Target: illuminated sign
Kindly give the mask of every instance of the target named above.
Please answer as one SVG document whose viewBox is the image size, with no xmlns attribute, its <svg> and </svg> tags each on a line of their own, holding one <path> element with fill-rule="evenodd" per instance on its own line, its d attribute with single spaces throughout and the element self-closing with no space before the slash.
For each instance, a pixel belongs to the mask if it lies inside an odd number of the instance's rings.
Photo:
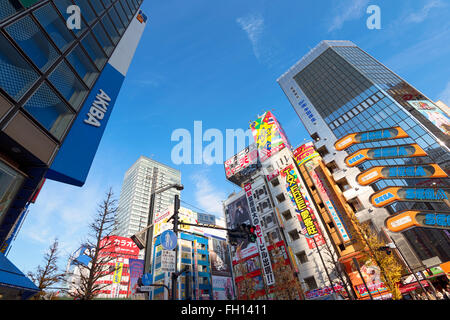
<svg viewBox="0 0 450 320">
<path fill-rule="evenodd" d="M 296 206 L 300 214 L 302 220 L 306 228 L 307 233 L 310 237 L 318 233 L 318 231 L 310 213 L 305 203 L 305 201 L 300 191 L 299 186 L 297 182 L 298 178 L 296 175 L 292 165 L 289 166 L 281 171 L 281 175 L 286 178 L 287 191 L 292 195 L 292 199 Z"/>
<path fill-rule="evenodd" d="M 249 167 L 254 167 L 257 162 L 258 152 L 256 144 L 252 144 L 229 159 L 225 161 L 224 165 L 225 167 L 226 177 L 228 178 L 240 172 Z"/>
<path fill-rule="evenodd" d="M 345 149 L 353 145 L 353 144 L 369 142 L 384 140 L 404 138 L 408 137 L 408 134 L 404 130 L 399 127 L 392 128 L 378 130 L 361 132 L 349 134 L 335 142 L 335 146 L 336 150 L 340 151 Z"/>
<path fill-rule="evenodd" d="M 447 174 L 436 164 L 427 164 L 423 165 L 414 165 L 410 166 L 406 165 L 402 166 L 377 166 L 369 169 L 359 174 L 356 178 L 358 183 L 364 186 L 369 185 L 381 179 L 394 179 L 417 178 L 446 178 Z"/>
<path fill-rule="evenodd" d="M 377 192 L 370 196 L 370 202 L 376 207 L 383 207 L 397 201 L 409 201 L 432 202 L 440 202 L 448 200 L 449 188 L 423 188 L 401 187 L 387 187 Z"/>
<path fill-rule="evenodd" d="M 427 155 L 425 151 L 417 144 L 410 144 L 406 145 L 401 145 L 389 147 L 373 148 L 367 148 L 359 150 L 345 158 L 345 162 L 349 167 L 353 167 L 360 164 L 365 161 L 368 160 L 387 159 L 391 158 L 412 157 L 418 157 Z"/>
<path fill-rule="evenodd" d="M 417 211 L 407 210 L 399 213 L 394 216 L 389 217 L 385 220 L 385 224 L 388 229 L 393 232 L 399 232 L 407 230 L 414 227 L 423 227 L 430 228 L 443 229 L 450 230 L 450 213 L 445 213 L 430 211 Z"/>
</svg>

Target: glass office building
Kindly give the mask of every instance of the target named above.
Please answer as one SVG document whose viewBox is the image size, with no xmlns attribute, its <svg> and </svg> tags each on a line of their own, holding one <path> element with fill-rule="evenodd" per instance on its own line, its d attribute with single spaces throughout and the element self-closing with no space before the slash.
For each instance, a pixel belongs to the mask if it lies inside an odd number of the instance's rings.
<svg viewBox="0 0 450 320">
<path fill-rule="evenodd" d="M 386 217 L 402 210 L 449 210 L 446 204 L 419 202 L 397 202 L 384 208 L 373 208 L 367 198 L 374 192 L 389 186 L 448 186 L 448 179 L 406 179 L 384 180 L 375 183 L 370 187 L 361 187 L 355 180 L 356 175 L 374 166 L 437 163 L 448 173 L 450 172 L 449 133 L 446 121 L 440 121 L 442 114 L 428 114 L 416 106 L 420 104 L 433 105 L 431 100 L 356 45 L 349 41 L 323 41 L 277 80 L 313 139 L 338 184 L 344 189 L 344 194 L 360 220 L 368 220 L 376 226 L 378 230 L 386 233 L 395 240 L 413 266 L 432 266 L 450 260 L 450 240 L 448 231 L 434 229 L 414 228 L 399 234 L 389 234 L 384 227 L 384 221 Z M 355 168 L 345 167 L 344 158 L 358 149 L 416 143 L 429 155 L 425 157 L 365 161 Z M 350 147 L 344 151 L 335 151 L 334 142 L 350 133 L 394 127 L 399 126 L 408 134 L 409 138 L 358 144 Z"/>
<path fill-rule="evenodd" d="M 0 244 L 4 253 L 6 240 L 12 236 L 11 231 L 28 203 L 36 193 L 45 178 L 79 186 L 83 185 L 120 89 L 146 24 L 146 17 L 139 8 L 143 0 L 1 0 L 0 5 Z"/>
</svg>

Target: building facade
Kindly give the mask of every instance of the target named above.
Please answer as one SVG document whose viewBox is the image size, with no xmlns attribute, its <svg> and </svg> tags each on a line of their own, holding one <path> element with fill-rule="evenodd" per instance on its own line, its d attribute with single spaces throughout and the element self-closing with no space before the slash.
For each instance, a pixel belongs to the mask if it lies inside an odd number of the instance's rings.
<svg viewBox="0 0 450 320">
<path fill-rule="evenodd" d="M 326 259 L 321 259 L 321 254 L 336 255 L 336 248 L 331 245 L 330 236 L 325 232 L 325 228 L 307 185 L 300 174 L 290 145 L 280 125 L 270 112 L 266 112 L 251 125 L 256 146 L 250 146 L 225 162 L 225 169 L 228 180 L 243 188 L 239 193 L 231 195 L 224 203 L 225 214 L 228 228 L 234 229 L 244 222 L 256 226 L 258 240 L 255 244 L 244 240 L 238 248 L 233 246 L 232 253 L 233 273 L 238 299 L 336 299 L 346 291 L 335 270 L 336 265 Z M 331 282 L 335 287 L 336 293 L 330 294 Z M 318 290 L 326 293 L 318 295 Z M 257 151 L 252 155 L 253 150 Z"/>
<path fill-rule="evenodd" d="M 420 228 L 415 228 L 399 233 L 393 233 L 385 228 L 385 220 L 391 215 L 403 210 L 417 209 L 422 210 L 448 210 L 446 203 L 414 202 L 396 202 L 383 208 L 373 206 L 369 198 L 374 192 L 390 186 L 430 186 L 444 188 L 448 186 L 448 178 L 435 180 L 427 179 L 383 179 L 369 186 L 359 185 L 356 179 L 357 175 L 373 166 L 399 166 L 436 163 L 448 173 L 450 156 L 449 152 L 448 119 L 442 112 L 437 111 L 431 100 L 404 80 L 350 41 L 322 41 L 277 80 L 313 140 L 316 150 L 322 155 L 325 165 L 332 173 L 334 181 L 339 185 L 345 198 L 353 208 L 360 222 L 370 222 L 378 231 L 394 241 L 412 267 L 417 270 L 438 265 L 450 259 L 450 245 L 448 233 L 443 230 Z M 424 157 L 383 159 L 366 161 L 351 168 L 344 162 L 347 156 L 363 148 L 372 148 L 402 145 L 417 143 L 427 153 Z M 350 133 L 397 127 L 398 126 L 407 133 L 407 137 L 393 140 L 359 143 L 344 150 L 336 150 L 334 143 Z"/>
<path fill-rule="evenodd" d="M 116 227 L 115 234 L 122 236 L 128 237 L 147 227 L 151 193 L 160 188 L 174 183 L 181 184 L 181 172 L 168 166 L 146 157 L 142 156 L 126 171 L 118 204 L 118 209 L 116 217 Z M 180 191 L 172 188 L 161 193 L 155 195 L 154 212 L 162 212 L 169 208 L 173 208 L 174 200 L 174 195 L 180 195 Z"/>
<path fill-rule="evenodd" d="M 72 0 L 4 0 L 0 6 L 0 242 L 2 246 L 10 236 L 14 226 L 24 211 L 25 206 L 33 199 L 45 179 L 51 179 L 78 186 L 83 185 L 130 64 L 145 27 L 147 18 L 139 8 L 143 0 L 106 0 L 100 1 Z M 80 25 L 68 23 L 79 20 Z"/>
</svg>

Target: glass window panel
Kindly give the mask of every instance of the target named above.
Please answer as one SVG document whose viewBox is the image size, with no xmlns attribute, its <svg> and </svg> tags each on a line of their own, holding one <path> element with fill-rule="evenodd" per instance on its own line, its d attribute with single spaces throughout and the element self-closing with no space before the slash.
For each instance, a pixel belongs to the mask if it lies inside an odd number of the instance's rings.
<svg viewBox="0 0 450 320">
<path fill-rule="evenodd" d="M 133 17 L 132 13 L 125 0 L 122 0 L 120 1 L 125 12 L 128 18 L 128 20 L 131 20 L 132 16 Z"/>
<path fill-rule="evenodd" d="M 33 12 L 33 13 L 36 18 L 49 35 L 58 48 L 63 51 L 73 42 L 74 38 L 70 31 L 67 28 L 65 22 L 63 22 L 59 16 L 51 5 L 52 4 L 48 4 Z"/>
<path fill-rule="evenodd" d="M 16 101 L 20 99 L 23 95 L 39 77 L 37 73 L 33 68 L 19 53 L 9 42 L 4 36 L 0 34 L 0 86 Z"/>
<path fill-rule="evenodd" d="M 9 34 L 14 40 L 42 71 L 44 71 L 56 60 L 59 55 L 56 49 L 43 34 L 40 29 L 29 15 L 25 17 L 11 25 L 9 25 L 6 29 Z"/>
<path fill-rule="evenodd" d="M 135 12 L 137 8 L 136 4 L 131 0 L 126 0 L 130 8 L 133 12 Z"/>
<path fill-rule="evenodd" d="M 91 86 L 98 75 L 98 72 L 94 66 L 84 53 L 78 45 L 70 52 L 67 58 L 73 67 L 89 87 Z"/>
<path fill-rule="evenodd" d="M 112 40 L 114 44 L 117 44 L 120 39 L 120 35 L 119 35 L 111 21 L 111 20 L 108 15 L 104 15 L 102 19 L 102 23 L 104 27 L 104 28 L 108 33 Z"/>
<path fill-rule="evenodd" d="M 114 6 L 124 25 L 125 26 L 129 25 L 128 24 L 128 19 L 120 3 L 121 2 L 116 2 L 116 4 Z"/>
<path fill-rule="evenodd" d="M 90 0 L 90 2 L 92 5 L 97 15 L 100 16 L 104 11 L 105 10 L 103 6 L 99 0 Z"/>
<path fill-rule="evenodd" d="M 72 107 L 77 110 L 80 108 L 81 104 L 86 96 L 88 91 L 78 78 L 74 74 L 66 62 L 62 61 L 49 77 L 49 79 L 51 82 L 58 90 L 69 102 Z"/>
<path fill-rule="evenodd" d="M 2 220 L 2 216 L 7 212 L 9 208 L 24 180 L 23 176 L 0 160 L 0 220 Z"/>
<path fill-rule="evenodd" d="M 107 8 L 111 5 L 111 0 L 102 0 L 103 5 Z"/>
<path fill-rule="evenodd" d="M 98 23 L 94 26 L 93 31 L 93 33 L 103 49 L 106 53 L 109 56 L 112 52 L 114 48 L 112 43 L 110 39 L 108 37 L 104 29 L 100 23 Z"/>
<path fill-rule="evenodd" d="M 74 3 L 80 7 L 81 14 L 84 19 L 86 20 L 89 25 L 93 23 L 93 22 L 96 18 L 95 14 L 88 2 L 88 0 L 74 0 Z"/>
<path fill-rule="evenodd" d="M 0 1 L 0 21 L 9 17 L 13 15 L 18 12 L 23 10 L 23 7 L 19 4 L 17 0 L 4 0 Z"/>
<path fill-rule="evenodd" d="M 81 41 L 85 49 L 88 53 L 88 54 L 100 70 L 101 69 L 102 69 L 107 60 L 106 56 L 92 35 L 93 34 L 87 34 L 83 39 L 82 41 Z"/>
<path fill-rule="evenodd" d="M 111 8 L 108 12 L 112 21 L 116 27 L 120 35 L 122 35 L 125 30 L 124 24 L 123 24 L 116 11 L 112 6 Z"/>
<path fill-rule="evenodd" d="M 61 101 L 48 85 L 44 82 L 23 107 L 52 134 L 59 139 L 63 136 L 71 121 L 74 115 L 65 103 Z"/>
</svg>

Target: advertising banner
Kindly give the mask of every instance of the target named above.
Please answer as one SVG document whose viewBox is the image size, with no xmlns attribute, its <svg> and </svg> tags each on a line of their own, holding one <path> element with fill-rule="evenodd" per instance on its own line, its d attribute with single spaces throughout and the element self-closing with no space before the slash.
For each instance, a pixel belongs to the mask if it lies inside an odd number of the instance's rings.
<svg viewBox="0 0 450 320">
<path fill-rule="evenodd" d="M 299 147 L 293 151 L 293 154 L 296 161 L 299 166 L 304 164 L 306 162 L 320 156 L 318 152 L 315 151 L 314 144 L 311 142 L 304 144 Z"/>
<path fill-rule="evenodd" d="M 260 161 L 262 162 L 286 147 L 290 147 L 290 145 L 283 130 L 271 112 L 267 110 L 263 115 L 253 122 L 251 123 L 250 128 L 252 132 L 253 137 L 257 147 Z"/>
<path fill-rule="evenodd" d="M 381 276 L 379 267 L 371 260 L 367 260 L 364 264 L 360 266 L 360 270 L 366 284 L 367 288 L 364 284 L 359 273 L 354 265 L 352 265 L 352 272 L 349 273 L 349 277 L 354 287 L 357 294 L 358 298 L 366 298 L 370 297 L 366 289 L 369 288 L 371 295 L 380 295 L 388 293 L 388 289 L 381 280 Z"/>
<path fill-rule="evenodd" d="M 417 157 L 423 156 L 427 156 L 427 153 L 417 144 L 412 144 L 408 145 L 401 145 L 388 147 L 374 148 L 369 148 L 361 149 L 348 156 L 344 160 L 347 166 L 352 167 L 356 166 L 362 163 L 367 160 L 389 159 L 394 158 Z"/>
<path fill-rule="evenodd" d="M 403 187 L 387 187 L 371 195 L 369 199 L 372 204 L 376 207 L 383 207 L 397 201 L 406 201 L 429 202 L 444 202 L 448 201 L 448 197 L 450 193 L 450 188 L 425 188 Z"/>
<path fill-rule="evenodd" d="M 225 161 L 224 165 L 225 167 L 226 177 L 228 178 L 236 174 L 253 165 L 254 167 L 258 161 L 258 151 L 257 147 L 255 143 L 253 143 L 229 159 Z"/>
<path fill-rule="evenodd" d="M 231 264 L 230 257 L 228 253 L 228 246 L 225 240 L 221 240 L 217 239 L 210 237 L 212 238 L 208 238 L 208 247 L 211 266 L 211 274 L 214 276 L 218 276 L 231 277 Z"/>
<path fill-rule="evenodd" d="M 231 203 L 226 207 L 226 214 L 229 219 L 229 229 L 234 229 L 243 224 L 251 224 L 250 214 L 247 200 L 245 195 Z M 257 247 L 255 243 L 251 243 L 246 239 L 242 239 L 240 243 L 241 244 L 240 257 L 236 256 L 236 247 L 230 247 L 233 254 L 232 261 L 237 261 L 248 257 L 258 253 Z"/>
<path fill-rule="evenodd" d="M 407 230 L 413 227 L 421 227 L 450 230 L 450 213 L 443 213 L 432 211 L 420 211 L 406 210 L 408 211 L 403 211 L 393 216 L 389 217 L 385 220 L 385 224 L 388 229 L 393 232 L 399 232 Z"/>
<path fill-rule="evenodd" d="M 101 250 L 100 255 L 105 255 L 118 256 L 116 255 L 135 257 L 139 254 L 139 249 L 137 246 L 130 238 L 117 236 L 108 236 L 101 240 L 100 244 Z"/>
<path fill-rule="evenodd" d="M 355 144 L 360 143 L 371 142 L 385 140 L 404 138 L 409 137 L 405 131 L 399 127 L 390 128 L 377 130 L 353 133 L 347 135 L 335 142 L 335 146 L 336 150 L 341 151 Z"/>
<path fill-rule="evenodd" d="M 305 231 L 305 235 L 310 237 L 319 234 L 316 221 L 313 215 L 312 207 L 308 200 L 305 199 L 306 190 L 300 190 L 304 188 L 301 184 L 296 168 L 292 165 L 290 165 L 281 171 L 281 176 L 285 178 L 286 182 L 286 189 L 289 196 L 296 208 L 296 215 Z"/>
<path fill-rule="evenodd" d="M 213 300 L 233 300 L 234 298 L 232 279 L 231 277 L 217 276 L 212 275 L 212 279 L 213 295 Z"/>
<path fill-rule="evenodd" d="M 450 119 L 443 111 L 428 100 L 415 100 L 413 101 L 407 101 L 411 106 L 418 111 L 436 126 L 444 133 L 449 136 L 450 132 Z"/>
<path fill-rule="evenodd" d="M 336 228 L 338 234 L 341 239 L 344 243 L 351 240 L 351 235 L 348 230 L 342 215 L 343 212 L 345 212 L 336 196 L 334 195 L 332 187 L 328 182 L 319 165 L 316 160 L 313 160 L 305 163 L 305 167 L 309 175 L 315 186 L 320 198 L 322 199 L 325 208 L 333 222 Z"/>
<path fill-rule="evenodd" d="M 369 185 L 376 182 L 381 179 L 405 179 L 432 178 L 445 178 L 449 176 L 436 164 L 425 164 L 423 165 L 412 165 L 390 166 L 376 166 L 369 169 L 359 174 L 356 178 L 358 183 L 364 186 Z"/>
<path fill-rule="evenodd" d="M 144 260 L 140 259 L 129 259 L 129 275 L 130 273 L 129 288 L 130 294 L 133 295 L 137 293 L 138 283 L 138 279 L 143 275 L 144 265 Z"/>
<path fill-rule="evenodd" d="M 262 266 L 267 286 L 272 286 L 275 282 L 272 266 L 269 253 L 262 230 L 260 221 L 259 217 L 253 197 L 252 187 L 251 183 L 247 183 L 244 187 L 249 207 L 249 211 L 251 219 L 251 224 L 255 227 L 256 231 L 257 239 L 256 244 L 261 258 Z"/>
<path fill-rule="evenodd" d="M 308 299 L 315 299 L 330 295 L 334 293 L 332 288 L 331 286 L 327 286 L 325 287 L 307 291 L 305 293 L 305 297 Z M 345 291 L 344 287 L 340 284 L 334 284 L 334 290 L 337 292 L 341 292 L 339 291 L 345 292 Z"/>
</svg>

